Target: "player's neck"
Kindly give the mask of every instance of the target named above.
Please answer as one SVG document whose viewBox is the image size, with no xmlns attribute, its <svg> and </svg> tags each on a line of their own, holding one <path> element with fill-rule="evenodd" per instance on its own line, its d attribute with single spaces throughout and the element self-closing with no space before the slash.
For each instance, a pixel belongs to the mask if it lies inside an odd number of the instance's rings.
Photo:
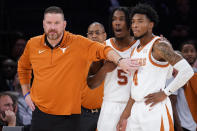
<svg viewBox="0 0 197 131">
<path fill-rule="evenodd" d="M 151 41 L 154 36 L 153 34 L 148 34 L 150 35 L 146 35 L 141 38 L 140 39 L 140 45 L 143 46 L 147 44 L 147 43 Z"/>
<path fill-rule="evenodd" d="M 131 43 L 131 42 L 135 40 L 134 39 L 132 36 L 130 36 L 120 39 L 118 39 L 114 37 L 113 40 L 116 46 L 120 48 L 121 49 L 128 47 Z"/>
</svg>

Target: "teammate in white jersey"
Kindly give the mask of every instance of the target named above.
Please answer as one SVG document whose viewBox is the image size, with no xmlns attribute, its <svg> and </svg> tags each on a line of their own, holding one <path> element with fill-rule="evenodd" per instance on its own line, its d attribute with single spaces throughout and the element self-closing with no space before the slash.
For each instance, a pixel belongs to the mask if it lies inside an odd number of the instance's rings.
<svg viewBox="0 0 197 131">
<path fill-rule="evenodd" d="M 127 106 L 122 114 L 116 129 L 122 131 L 123 127 L 122 125 L 123 121 L 129 117 L 127 124 L 126 131 L 172 131 L 174 130 L 173 126 L 172 109 L 170 101 L 168 97 L 171 93 L 175 91 L 182 86 L 192 77 L 194 73 L 191 67 L 186 60 L 179 55 L 175 53 L 171 46 L 169 42 L 159 40 L 161 37 L 154 36 L 152 31 L 153 27 L 157 24 L 158 20 L 158 16 L 155 10 L 151 6 L 144 4 L 139 4 L 134 7 L 131 13 L 131 26 L 134 36 L 138 40 L 140 44 L 132 51 L 131 56 L 132 59 L 137 59 L 140 65 L 141 65 L 139 69 L 134 72 L 133 81 L 131 87 L 131 99 L 129 99 Z M 174 80 L 164 89 L 169 70 L 169 65 L 172 65 L 179 72 Z"/>
<path fill-rule="evenodd" d="M 110 64 L 111 63 L 107 62 L 105 64 L 100 70 L 94 77 L 97 75 L 97 80 L 90 82 L 96 84 L 101 83 L 105 78 L 104 85 L 104 96 L 100 114 L 97 126 L 98 131 L 116 131 L 116 126 L 121 114 L 123 111 L 125 107 L 130 96 L 130 90 L 131 80 L 130 76 L 121 69 L 120 68 Z M 131 51 L 136 45 L 134 38 L 130 35 L 129 22 L 129 13 L 127 8 L 123 7 L 120 7 L 113 10 L 112 15 L 112 26 L 113 32 L 115 37 L 109 38 L 111 39 L 106 40 L 106 45 L 111 47 L 119 53 L 122 58 L 128 58 L 130 57 L 130 53 Z M 87 84 L 91 87 L 90 83 Z M 105 67 L 108 66 L 108 69 Z M 136 67 L 138 66 L 137 64 Z"/>
</svg>

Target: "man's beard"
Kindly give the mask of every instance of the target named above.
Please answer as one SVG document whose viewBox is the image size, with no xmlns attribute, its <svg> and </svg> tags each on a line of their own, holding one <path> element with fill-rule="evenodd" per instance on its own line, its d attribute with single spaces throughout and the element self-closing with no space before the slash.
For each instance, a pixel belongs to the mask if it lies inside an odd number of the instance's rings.
<svg viewBox="0 0 197 131">
<path fill-rule="evenodd" d="M 46 33 L 47 38 L 51 40 L 56 40 L 60 37 L 62 33 L 58 33 L 58 32 L 54 30 L 50 30 L 50 31 L 47 32 L 49 33 Z M 50 34 L 50 32 L 56 32 L 54 34 Z"/>
<path fill-rule="evenodd" d="M 136 37 L 138 36 L 134 36 L 135 40 L 138 40 L 145 36 L 148 32 L 149 31 L 146 32 L 140 36 Z"/>
</svg>

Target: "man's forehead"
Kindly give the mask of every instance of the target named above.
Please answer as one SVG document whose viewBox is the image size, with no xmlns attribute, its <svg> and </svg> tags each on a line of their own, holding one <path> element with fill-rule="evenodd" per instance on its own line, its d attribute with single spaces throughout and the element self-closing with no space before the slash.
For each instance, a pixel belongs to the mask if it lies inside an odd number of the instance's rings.
<svg viewBox="0 0 197 131">
<path fill-rule="evenodd" d="M 9 96 L 7 95 L 2 96 L 0 97 L 0 101 L 11 100 L 12 102 L 12 98 Z"/>
<path fill-rule="evenodd" d="M 44 19 L 57 18 L 55 19 L 59 18 L 63 18 L 64 20 L 64 18 L 63 14 L 59 13 L 47 13 L 44 15 Z"/>
<path fill-rule="evenodd" d="M 102 31 L 103 30 L 101 26 L 102 25 L 96 24 L 91 25 L 88 29 L 90 31 Z"/>
</svg>

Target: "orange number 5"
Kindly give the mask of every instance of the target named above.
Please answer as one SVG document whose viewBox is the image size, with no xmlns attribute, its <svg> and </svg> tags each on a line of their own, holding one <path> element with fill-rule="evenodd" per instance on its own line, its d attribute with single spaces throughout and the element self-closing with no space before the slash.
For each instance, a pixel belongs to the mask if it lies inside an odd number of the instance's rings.
<svg viewBox="0 0 197 131">
<path fill-rule="evenodd" d="M 119 77 L 118 84 L 121 85 L 126 85 L 128 83 L 128 79 L 126 75 L 125 77 L 126 73 L 122 70 L 117 70 L 118 74 L 118 79 Z"/>
</svg>

